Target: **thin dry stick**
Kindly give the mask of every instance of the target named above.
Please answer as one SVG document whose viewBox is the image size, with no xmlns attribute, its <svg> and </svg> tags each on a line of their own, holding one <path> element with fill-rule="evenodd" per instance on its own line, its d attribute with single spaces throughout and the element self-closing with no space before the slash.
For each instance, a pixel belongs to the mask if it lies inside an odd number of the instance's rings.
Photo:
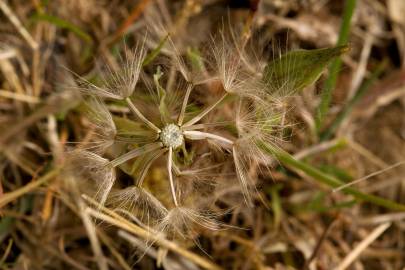
<svg viewBox="0 0 405 270">
<path fill-rule="evenodd" d="M 374 42 L 374 35 L 369 32 L 366 32 L 364 43 L 363 47 L 361 52 L 360 59 L 358 66 L 353 76 L 349 90 L 349 93 L 347 97 L 347 101 L 349 101 L 354 95 L 357 89 L 360 87 L 361 83 L 366 75 L 367 71 L 367 66 L 372 46 Z"/>
<path fill-rule="evenodd" d="M 391 223 L 385 223 L 383 224 L 382 224 L 372 231 L 370 235 L 364 239 L 352 250 L 334 270 L 343 270 L 349 267 L 361 253 L 387 229 L 391 226 Z"/>
<path fill-rule="evenodd" d="M 108 209 L 96 202 L 92 199 L 86 195 L 82 195 L 85 200 L 89 203 L 106 213 L 106 215 L 93 209 L 88 210 L 93 217 L 98 218 L 138 236 L 138 237 L 155 242 L 159 245 L 179 254 L 184 257 L 192 261 L 198 265 L 206 269 L 211 270 L 222 270 L 222 268 L 215 264 L 198 255 L 191 252 L 179 246 L 175 243 L 161 237 L 158 233 L 151 230 L 146 230 L 130 222 L 124 218 L 113 211 Z"/>
<path fill-rule="evenodd" d="M 8 49 L 8 47 L 6 51 L 3 47 L 2 50 L 0 53 L 0 61 L 3 60 L 13 58 L 17 56 L 16 50 L 12 49 Z"/>
<path fill-rule="evenodd" d="M 60 168 L 56 168 L 49 172 L 45 175 L 40 178 L 36 181 L 30 183 L 14 191 L 3 194 L 0 198 L 0 208 L 1 208 L 23 195 L 31 191 L 45 183 L 55 178 L 58 174 L 60 170 Z"/>
<path fill-rule="evenodd" d="M 10 59 L 4 59 L 0 61 L 0 69 L 9 83 L 11 88 L 15 90 L 18 94 L 25 94 L 25 89 L 20 79 L 21 79 L 17 73 Z"/>
<path fill-rule="evenodd" d="M 377 156 L 373 153 L 360 144 L 356 142 L 353 140 L 347 138 L 346 141 L 350 146 L 351 148 L 372 162 L 376 165 L 383 169 L 390 165 L 388 164 L 382 160 Z"/>
<path fill-rule="evenodd" d="M 111 253 L 116 259 L 119 265 L 125 270 L 131 270 L 131 268 L 127 263 L 124 258 L 119 251 L 117 251 L 112 242 L 113 240 L 108 237 L 102 230 L 97 230 L 97 233 L 100 239 L 108 249 Z"/>
<path fill-rule="evenodd" d="M 0 8 L 10 21 L 16 28 L 17 30 L 23 37 L 28 43 L 33 50 L 37 50 L 39 46 L 38 47 L 38 43 L 34 40 L 30 34 L 24 27 L 20 21 L 14 13 L 3 0 L 0 0 Z"/>
<path fill-rule="evenodd" d="M 327 226 L 324 230 L 317 243 L 311 255 L 304 265 L 303 269 L 310 269 L 310 266 L 313 261 L 317 256 L 321 249 L 323 243 L 331 231 L 334 226 L 337 222 L 337 217 L 335 217 Z"/>
<path fill-rule="evenodd" d="M 145 9 L 148 5 L 150 1 L 151 0 L 141 0 L 134 8 L 124 22 L 120 25 L 118 29 L 114 34 L 111 43 L 112 44 L 118 40 L 118 39 L 124 35 L 127 30 L 131 25 L 135 21 L 140 17 Z"/>
<path fill-rule="evenodd" d="M 27 116 L 19 121 L 8 129 L 3 132 L 0 137 L 0 148 L 4 147 L 9 140 L 13 139 L 15 135 L 17 135 L 22 130 L 34 124 L 39 120 L 51 114 L 53 114 L 66 108 L 67 109 L 70 104 L 77 102 L 73 99 L 75 94 L 65 92 L 65 94 L 52 96 L 48 98 L 47 103 L 37 109 L 33 111 Z"/>
<path fill-rule="evenodd" d="M 11 249 L 13 245 L 13 241 L 12 238 L 10 238 L 5 251 L 0 260 L 0 265 L 3 265 L 7 258 L 10 253 Z"/>
<path fill-rule="evenodd" d="M 39 103 L 40 101 L 40 99 L 39 98 L 23 94 L 16 93 L 9 91 L 5 91 L 7 90 L 0 89 L 0 97 L 5 98 L 13 99 L 19 101 L 35 104 Z"/>
<path fill-rule="evenodd" d="M 301 160 L 309 156 L 322 152 L 326 151 L 332 148 L 337 146 L 337 145 L 346 143 L 345 139 L 337 138 L 329 141 L 322 142 L 313 146 L 306 148 L 300 151 L 293 155 L 295 159 L 300 160 Z"/>
<path fill-rule="evenodd" d="M 360 225 L 377 225 L 383 223 L 398 221 L 405 219 L 405 212 L 401 212 L 397 213 L 392 213 L 377 215 L 373 215 L 369 217 L 368 217 L 361 218 L 355 222 L 359 224 Z"/>
<path fill-rule="evenodd" d="M 158 236 L 157 234 L 147 231 L 137 226 L 130 226 L 133 224 L 115 219 L 105 214 L 100 213 L 93 209 L 89 208 L 88 211 L 93 217 L 103 220 L 134 234 L 146 239 L 152 240 L 157 243 L 166 248 L 181 255 L 186 258 L 191 260 L 202 267 L 206 269 L 213 270 L 218 270 L 223 269 L 218 266 L 189 251 L 184 249 L 180 247 L 176 244 Z"/>
<path fill-rule="evenodd" d="M 85 204 L 80 197 L 78 198 L 79 204 L 79 213 L 83 223 L 88 235 L 90 242 L 95 258 L 95 259 L 100 270 L 108 270 L 107 260 L 106 259 L 103 254 L 100 243 L 97 236 L 96 229 L 90 217 L 88 210 L 88 208 L 86 208 Z"/>
<path fill-rule="evenodd" d="M 397 167 L 401 165 L 405 164 L 405 161 L 402 161 L 387 167 L 383 169 L 372 173 L 368 175 L 340 186 L 337 188 L 333 189 L 333 192 L 336 192 L 346 188 L 353 185 L 370 178 L 377 175 L 381 174 L 387 171 Z"/>
</svg>

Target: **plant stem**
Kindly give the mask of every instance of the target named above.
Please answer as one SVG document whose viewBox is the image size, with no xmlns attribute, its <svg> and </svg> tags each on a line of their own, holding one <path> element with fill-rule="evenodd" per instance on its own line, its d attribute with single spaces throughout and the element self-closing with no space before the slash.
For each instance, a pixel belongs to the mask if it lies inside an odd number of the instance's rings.
<svg viewBox="0 0 405 270">
<path fill-rule="evenodd" d="M 176 243 L 174 241 L 170 241 L 165 238 L 158 232 L 151 230 L 153 229 L 147 230 L 132 223 L 127 220 L 113 211 L 106 208 L 84 194 L 83 197 L 88 203 L 101 210 L 102 211 L 97 211 L 92 208 L 88 210 L 90 215 L 96 218 L 107 222 L 118 227 L 127 231 L 143 239 L 150 241 L 170 250 L 186 258 L 205 269 L 210 270 L 222 270 L 222 268 L 210 261 L 180 246 Z"/>
<path fill-rule="evenodd" d="M 387 64 L 387 61 L 383 61 L 376 69 L 372 74 L 370 78 L 363 83 L 356 92 L 355 94 L 346 105 L 344 109 L 340 112 L 332 123 L 327 130 L 321 134 L 320 139 L 322 141 L 329 139 L 338 128 L 346 117 L 350 114 L 352 110 L 355 105 L 364 95 L 370 87 L 378 78 L 384 70 Z"/>
<path fill-rule="evenodd" d="M 311 177 L 318 182 L 325 184 L 333 188 L 337 188 L 344 184 L 343 182 L 332 176 L 327 174 L 312 166 L 304 162 L 294 159 L 290 154 L 279 149 L 274 148 L 265 144 L 258 145 L 266 152 L 271 155 L 276 157 L 280 162 L 288 166 L 301 171 L 307 175 Z M 383 207 L 389 209 L 397 211 L 405 211 L 405 205 L 386 199 L 373 195 L 364 193 L 353 188 L 347 187 L 341 190 L 347 194 L 353 195 L 357 199 L 375 204 Z"/>
<path fill-rule="evenodd" d="M 142 67 L 144 67 L 150 64 L 160 53 L 162 49 L 169 37 L 169 34 L 167 34 L 159 43 L 157 47 L 154 49 L 147 55 L 146 56 L 142 63 Z"/>
<path fill-rule="evenodd" d="M 18 198 L 40 186 L 56 177 L 60 170 L 60 168 L 56 168 L 51 171 L 37 180 L 33 181 L 18 189 L 4 194 L 0 197 L 0 208 L 4 207 L 4 206 Z"/>
<path fill-rule="evenodd" d="M 184 123 L 183 122 L 185 116 L 185 113 L 189 98 L 192 88 L 193 90 L 193 85 L 191 84 L 189 84 L 187 88 L 185 96 L 183 102 L 182 106 L 181 111 L 178 118 L 178 126 L 180 126 Z"/>
<path fill-rule="evenodd" d="M 328 111 L 330 105 L 333 89 L 335 88 L 337 79 L 342 62 L 340 58 L 336 58 L 331 64 L 329 68 L 329 76 L 326 81 L 324 88 L 321 95 L 321 102 L 318 108 L 316 119 L 316 127 L 318 131 L 322 128 L 322 123 L 324 118 Z M 351 20 L 356 4 L 357 0 L 346 0 L 346 4 L 341 25 L 337 46 L 343 45 L 347 43 L 349 34 L 350 32 Z"/>
<path fill-rule="evenodd" d="M 218 104 L 220 103 L 227 97 L 228 93 L 225 93 L 222 97 L 213 104 L 207 108 L 195 117 L 186 123 L 181 127 L 185 128 L 188 127 L 194 124 L 200 120 L 206 115 L 214 109 L 215 109 Z"/>
<path fill-rule="evenodd" d="M 152 129 L 159 133 L 162 131 L 157 127 L 144 116 L 137 108 L 132 102 L 130 99 L 131 98 L 126 98 L 125 100 L 134 114 L 138 117 L 148 126 Z"/>
<path fill-rule="evenodd" d="M 174 183 L 172 170 L 173 158 L 173 150 L 170 146 L 169 149 L 167 161 L 167 169 L 169 177 L 170 186 L 171 192 L 175 206 L 178 207 L 179 205 L 176 196 L 175 186 Z"/>
<path fill-rule="evenodd" d="M 226 144 L 233 145 L 234 143 L 234 142 L 228 139 L 221 136 L 210 133 L 197 131 L 191 130 L 187 130 L 183 132 L 183 133 L 185 137 L 191 140 L 199 140 L 210 139 L 218 141 Z"/>
</svg>

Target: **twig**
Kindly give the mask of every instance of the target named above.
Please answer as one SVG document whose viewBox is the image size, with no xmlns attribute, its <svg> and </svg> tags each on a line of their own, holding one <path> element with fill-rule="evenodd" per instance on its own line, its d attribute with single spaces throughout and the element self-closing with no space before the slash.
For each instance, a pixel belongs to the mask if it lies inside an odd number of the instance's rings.
<svg viewBox="0 0 405 270">
<path fill-rule="evenodd" d="M 60 170 L 60 168 L 56 168 L 51 171 L 37 180 L 38 181 L 31 182 L 28 184 L 14 191 L 3 194 L 0 198 L 0 208 L 4 207 L 4 206 L 25 194 L 31 191 L 45 183 L 55 178 L 58 174 Z"/>
<path fill-rule="evenodd" d="M 309 267 L 311 263 L 316 257 L 320 250 L 322 246 L 322 244 L 325 240 L 335 224 L 338 219 L 336 217 L 334 220 L 329 223 L 323 232 L 314 249 L 311 255 L 304 265 L 303 269 L 310 269 Z"/>
<path fill-rule="evenodd" d="M 0 8 L 10 21 L 16 28 L 17 30 L 28 43 L 33 50 L 37 50 L 39 46 L 38 47 L 38 43 L 34 40 L 30 34 L 24 27 L 20 21 L 14 13 L 8 6 L 5 2 L 4 0 L 0 0 Z"/>
<path fill-rule="evenodd" d="M 347 143 L 345 138 L 339 138 L 323 142 L 302 150 L 293 155 L 295 159 L 300 160 L 304 159 L 304 158 L 318 153 L 323 152 L 336 147 L 346 145 L 346 143 Z"/>
<path fill-rule="evenodd" d="M 126 19 L 119 27 L 113 36 L 113 38 L 110 44 L 112 44 L 116 42 L 122 35 L 124 35 L 129 26 L 136 20 L 140 17 L 147 6 L 149 4 L 150 0 L 141 0 L 132 10 L 129 15 Z"/>
<path fill-rule="evenodd" d="M 79 206 L 79 213 L 86 231 L 88 235 L 93 252 L 98 266 L 100 270 L 108 270 L 107 260 L 103 254 L 100 243 L 97 236 L 96 230 L 91 218 L 90 217 L 89 208 L 86 208 L 85 204 L 81 198 L 79 196 L 78 200 Z"/>
<path fill-rule="evenodd" d="M 175 243 L 164 238 L 158 233 L 151 230 L 146 230 L 128 221 L 124 218 L 113 211 L 108 209 L 104 207 L 87 196 L 83 194 L 83 198 L 89 203 L 106 213 L 106 215 L 93 209 L 89 208 L 89 214 L 96 218 L 103 220 L 124 230 L 140 237 L 147 240 L 150 240 L 172 251 L 177 253 L 190 260 L 202 267 L 209 270 L 222 270 L 222 268 L 215 264 L 202 257 L 187 250 L 179 246 Z"/>
<path fill-rule="evenodd" d="M 391 223 L 384 223 L 379 226 L 375 229 L 352 250 L 335 269 L 336 270 L 343 270 L 350 266 L 361 253 L 386 230 L 391 226 Z"/>
<path fill-rule="evenodd" d="M 346 184 L 342 185 L 337 188 L 333 189 L 333 192 L 336 192 L 341 190 L 347 187 L 351 186 L 360 182 L 368 179 L 375 176 L 383 173 L 389 170 L 393 169 L 397 167 L 405 164 L 405 161 L 401 161 L 387 167 L 381 170 L 377 171 L 365 176 L 350 182 Z"/>
<path fill-rule="evenodd" d="M 16 93 L 9 91 L 5 91 L 7 90 L 0 89 L 0 97 L 4 98 L 8 98 L 13 99 L 19 101 L 25 102 L 33 104 L 38 104 L 40 101 L 40 99 L 36 97 L 23 94 Z"/>
</svg>

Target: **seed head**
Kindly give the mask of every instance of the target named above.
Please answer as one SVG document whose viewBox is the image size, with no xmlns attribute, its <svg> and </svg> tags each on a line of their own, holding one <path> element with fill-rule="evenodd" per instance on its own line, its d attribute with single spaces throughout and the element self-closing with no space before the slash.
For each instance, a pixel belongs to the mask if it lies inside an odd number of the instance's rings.
<svg viewBox="0 0 405 270">
<path fill-rule="evenodd" d="M 160 134 L 160 139 L 164 146 L 169 147 L 175 149 L 182 145 L 184 138 L 182 132 L 178 126 L 174 124 L 167 124 L 162 130 Z"/>
</svg>

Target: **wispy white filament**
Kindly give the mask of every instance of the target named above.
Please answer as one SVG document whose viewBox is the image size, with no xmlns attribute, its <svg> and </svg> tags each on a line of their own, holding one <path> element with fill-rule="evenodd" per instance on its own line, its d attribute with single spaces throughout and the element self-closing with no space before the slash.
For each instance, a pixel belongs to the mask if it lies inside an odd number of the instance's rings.
<svg viewBox="0 0 405 270">
<path fill-rule="evenodd" d="M 183 133 L 185 137 L 191 140 L 195 140 L 212 139 L 226 144 L 233 145 L 233 141 L 230 140 L 221 136 L 210 133 L 203 132 L 199 131 L 189 130 L 187 130 L 183 132 Z"/>
</svg>

